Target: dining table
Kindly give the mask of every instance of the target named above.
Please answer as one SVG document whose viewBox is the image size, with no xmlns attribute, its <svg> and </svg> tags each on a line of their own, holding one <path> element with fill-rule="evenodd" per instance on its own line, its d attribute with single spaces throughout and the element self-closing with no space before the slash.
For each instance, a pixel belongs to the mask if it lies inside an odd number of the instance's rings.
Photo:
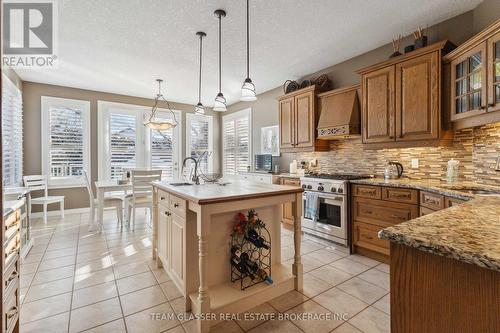
<svg viewBox="0 0 500 333">
<path fill-rule="evenodd" d="M 102 231 L 103 229 L 104 200 L 106 193 L 111 192 L 122 192 L 125 194 L 132 189 L 132 185 L 130 181 L 126 182 L 115 180 L 101 180 L 95 182 L 96 191 L 97 195 L 97 218 L 91 227 L 92 231 L 98 230 Z"/>
</svg>

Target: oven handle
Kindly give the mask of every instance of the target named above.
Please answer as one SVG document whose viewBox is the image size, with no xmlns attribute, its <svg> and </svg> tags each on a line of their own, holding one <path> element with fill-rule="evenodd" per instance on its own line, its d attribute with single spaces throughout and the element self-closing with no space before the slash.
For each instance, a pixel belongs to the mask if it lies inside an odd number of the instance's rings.
<svg viewBox="0 0 500 333">
<path fill-rule="evenodd" d="M 345 197 L 343 196 L 339 196 L 337 195 L 320 192 L 319 195 L 319 197 L 327 200 L 333 200 L 338 202 L 340 201 L 344 201 Z M 302 195 L 303 198 L 307 197 L 306 196 L 307 191 L 304 191 Z"/>
</svg>

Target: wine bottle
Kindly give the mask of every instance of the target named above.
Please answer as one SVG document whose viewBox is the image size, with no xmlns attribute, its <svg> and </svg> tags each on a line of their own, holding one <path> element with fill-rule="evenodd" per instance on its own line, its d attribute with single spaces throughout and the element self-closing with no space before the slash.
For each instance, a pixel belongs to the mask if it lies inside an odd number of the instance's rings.
<svg viewBox="0 0 500 333">
<path fill-rule="evenodd" d="M 248 254 L 249 253 L 243 252 L 240 257 L 241 261 L 247 266 L 248 270 L 252 272 L 252 273 L 256 273 L 257 272 L 259 268 L 258 264 L 251 260 Z"/>
<path fill-rule="evenodd" d="M 267 284 L 272 284 L 273 282 L 272 277 L 268 276 L 265 270 L 259 268 L 257 272 L 256 271 L 257 276 L 258 276 L 264 280 Z"/>
<path fill-rule="evenodd" d="M 246 275 L 247 275 L 253 280 L 255 279 L 255 275 L 250 271 L 248 269 L 246 265 L 235 255 L 234 254 L 231 258 L 231 263 L 243 276 Z"/>
<path fill-rule="evenodd" d="M 269 246 L 265 243 L 265 239 L 262 237 L 260 237 L 255 229 L 250 229 L 245 236 L 245 240 L 246 239 L 256 246 L 256 247 L 261 248 L 269 249 Z"/>
</svg>

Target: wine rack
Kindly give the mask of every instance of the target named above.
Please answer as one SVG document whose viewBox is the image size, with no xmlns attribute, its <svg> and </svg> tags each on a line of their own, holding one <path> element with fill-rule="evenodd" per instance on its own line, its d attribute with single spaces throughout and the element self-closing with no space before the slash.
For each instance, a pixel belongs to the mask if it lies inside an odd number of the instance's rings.
<svg viewBox="0 0 500 333">
<path fill-rule="evenodd" d="M 240 288 L 243 290 L 260 283 L 265 282 L 272 283 L 271 274 L 271 239 L 270 234 L 264 224 L 252 226 L 248 224 L 244 231 L 246 232 L 239 234 L 233 232 L 231 244 L 231 249 L 237 249 L 242 254 L 246 253 L 251 262 L 257 265 L 261 274 L 252 271 L 249 273 L 240 272 L 235 266 L 231 264 L 231 282 L 240 281 Z M 251 233 L 257 237 L 262 243 L 257 246 L 249 239 L 248 234 Z M 254 279 L 250 276 L 253 275 Z"/>
</svg>

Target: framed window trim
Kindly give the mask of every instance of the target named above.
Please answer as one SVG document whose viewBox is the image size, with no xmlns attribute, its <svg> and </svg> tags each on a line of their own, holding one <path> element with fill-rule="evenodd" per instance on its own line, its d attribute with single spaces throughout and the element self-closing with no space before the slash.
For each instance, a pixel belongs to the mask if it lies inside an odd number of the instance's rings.
<svg viewBox="0 0 500 333">
<path fill-rule="evenodd" d="M 213 162 L 214 144 L 213 139 L 214 135 L 213 116 L 207 115 L 202 115 L 190 113 L 186 113 L 186 152 L 185 157 L 191 157 L 191 122 L 194 120 L 206 120 L 208 123 L 209 132 L 208 135 L 208 149 L 209 153 L 208 160 L 208 173 L 213 173 Z"/>
<path fill-rule="evenodd" d="M 50 107 L 56 105 L 73 108 L 78 108 L 82 110 L 83 116 L 83 167 L 88 173 L 89 179 L 91 176 L 91 152 L 90 129 L 90 101 L 63 98 L 47 96 L 41 96 L 41 141 L 42 163 L 42 174 L 47 175 L 48 183 L 48 188 L 63 188 L 86 187 L 85 180 L 81 177 L 72 176 L 66 177 L 50 177 Z"/>
<path fill-rule="evenodd" d="M 109 173 L 110 155 L 110 116 L 114 108 L 117 113 L 123 113 L 138 116 L 136 120 L 137 137 L 136 138 L 136 145 L 140 145 L 142 148 L 137 150 L 136 160 L 138 165 L 137 168 L 145 167 L 147 168 L 151 167 L 151 134 L 142 123 L 150 113 L 152 107 L 138 105 L 103 101 L 99 100 L 97 103 L 98 107 L 98 180 L 107 180 L 111 179 Z M 175 132 L 174 137 L 177 136 L 180 141 L 176 146 L 176 151 L 172 152 L 177 156 L 177 161 L 173 161 L 179 166 L 182 154 L 181 150 L 182 146 L 182 116 L 181 112 L 177 110 L 173 110 L 178 124 L 174 130 Z M 159 114 L 169 114 L 169 110 L 158 108 Z M 178 167 L 177 175 L 174 174 L 174 178 L 180 176 L 180 172 Z"/>
<path fill-rule="evenodd" d="M 225 153 L 224 144 L 224 125 L 225 121 L 229 121 L 234 120 L 239 118 L 248 117 L 249 129 L 248 131 L 249 135 L 249 164 L 252 170 L 254 162 L 252 157 L 253 153 L 253 132 L 252 113 L 252 108 L 248 108 L 226 115 L 222 115 L 221 129 L 222 151 L 222 155 L 223 159 L 220 167 L 223 174 L 224 172 L 224 162 L 226 158 Z M 236 175 L 239 173 L 237 171 Z M 227 175 L 230 176 L 232 175 Z"/>
</svg>

